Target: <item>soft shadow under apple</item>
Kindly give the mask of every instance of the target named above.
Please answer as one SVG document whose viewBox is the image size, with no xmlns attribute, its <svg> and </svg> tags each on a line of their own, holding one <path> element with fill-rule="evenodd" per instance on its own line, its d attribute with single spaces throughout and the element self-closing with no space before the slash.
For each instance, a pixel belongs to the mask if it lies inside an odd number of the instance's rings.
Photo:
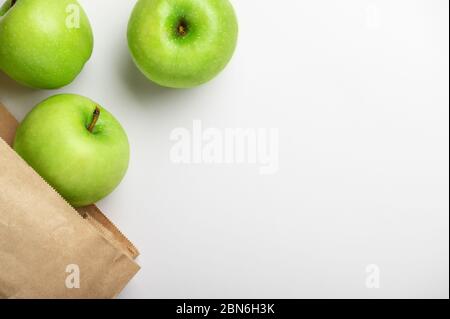
<svg viewBox="0 0 450 319">
<path fill-rule="evenodd" d="M 133 62 L 127 49 L 121 55 L 120 60 L 120 64 L 118 69 L 119 75 L 125 87 L 131 92 L 130 96 L 137 101 L 140 106 L 145 107 L 156 107 L 166 105 L 171 101 L 175 102 L 170 104 L 174 106 L 181 106 L 176 101 L 192 96 L 196 89 L 175 89 L 162 87 L 148 80 L 139 70 Z"/>
<path fill-rule="evenodd" d="M 16 82 L 10 78 L 4 73 L 0 71 L 0 102 L 4 103 L 7 108 L 19 119 L 23 118 L 34 106 L 37 103 L 46 97 L 48 94 L 46 91 L 33 89 L 22 85 Z M 10 105 L 9 101 L 14 101 L 14 105 Z"/>
</svg>

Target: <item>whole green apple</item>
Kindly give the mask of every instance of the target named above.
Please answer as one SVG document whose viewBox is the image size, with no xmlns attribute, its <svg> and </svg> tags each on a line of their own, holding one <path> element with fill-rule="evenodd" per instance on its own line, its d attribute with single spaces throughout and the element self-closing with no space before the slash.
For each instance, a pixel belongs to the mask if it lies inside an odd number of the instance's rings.
<svg viewBox="0 0 450 319">
<path fill-rule="evenodd" d="M 212 79 L 223 70 L 230 60 L 236 48 L 238 29 L 237 19 L 233 8 L 228 0 L 139 0 L 132 13 L 128 27 L 128 44 L 134 61 L 140 70 L 151 80 L 162 86 L 177 88 L 188 88 L 200 85 Z"/>
<path fill-rule="evenodd" d="M 93 36 L 90 24 L 85 13 L 76 0 L 7 0 L 0 9 L 0 69 L 13 79 L 22 84 L 33 88 L 50 89 L 59 88 L 71 83 L 75 79 L 91 56 L 93 48 Z"/>
<path fill-rule="evenodd" d="M 107 111 L 89 99 L 78 95 L 65 94 L 54 96 L 37 105 L 26 117 L 18 128 L 13 149 L 71 204 L 75 207 L 85 206 L 94 203 L 108 195 L 116 188 L 123 178 L 127 170 L 129 161 L 129 145 L 126 133 L 118 121 Z"/>
</svg>

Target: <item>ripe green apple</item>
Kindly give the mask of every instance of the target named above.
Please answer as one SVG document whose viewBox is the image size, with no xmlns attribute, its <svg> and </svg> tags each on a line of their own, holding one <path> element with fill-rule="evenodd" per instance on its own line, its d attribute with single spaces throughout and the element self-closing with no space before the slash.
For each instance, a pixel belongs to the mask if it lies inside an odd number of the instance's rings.
<svg viewBox="0 0 450 319">
<path fill-rule="evenodd" d="M 108 111 L 89 99 L 78 95 L 64 94 L 54 96 L 37 105 L 26 117 L 18 128 L 13 149 L 71 204 L 75 207 L 85 206 L 94 203 L 108 195 L 116 188 L 123 178 L 127 170 L 129 161 L 129 144 L 126 133 L 120 124 Z"/>
<path fill-rule="evenodd" d="M 56 89 L 71 83 L 75 79 L 91 56 L 93 48 L 93 36 L 90 24 L 85 13 L 76 0 L 7 0 L 0 9 L 0 69 L 16 81 L 29 87 L 45 89 Z"/>
<path fill-rule="evenodd" d="M 212 79 L 223 70 L 230 60 L 236 47 L 238 32 L 238 22 L 233 8 L 228 0 L 139 0 L 136 5 L 131 15 L 128 27 L 128 43 L 133 60 L 140 70 L 151 80 L 162 86 L 177 88 L 188 88 L 200 85 Z"/>
</svg>

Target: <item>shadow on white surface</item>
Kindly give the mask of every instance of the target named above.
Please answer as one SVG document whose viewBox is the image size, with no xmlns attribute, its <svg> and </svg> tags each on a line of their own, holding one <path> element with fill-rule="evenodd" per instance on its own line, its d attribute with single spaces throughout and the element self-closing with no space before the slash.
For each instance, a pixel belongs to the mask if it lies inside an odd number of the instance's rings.
<svg viewBox="0 0 450 319">
<path fill-rule="evenodd" d="M 178 100 L 183 97 L 192 94 L 192 89 L 189 90 L 185 89 L 177 89 L 162 87 L 151 81 L 144 76 L 133 62 L 126 47 L 123 51 L 117 70 L 119 73 L 119 77 L 123 83 L 124 87 L 131 93 L 131 95 L 139 105 L 147 107 L 147 106 L 156 107 L 167 107 L 167 103 L 163 102 L 169 102 L 174 99 Z M 172 107 L 179 106 L 179 103 L 170 103 Z"/>
<path fill-rule="evenodd" d="M 13 114 L 20 119 L 32 109 L 34 105 L 29 103 L 30 100 L 38 102 L 44 96 L 47 94 L 46 91 L 33 89 L 22 85 L 16 82 L 10 78 L 4 73 L 0 71 L 0 102 L 4 103 Z M 10 102 L 14 98 L 14 103 Z"/>
</svg>

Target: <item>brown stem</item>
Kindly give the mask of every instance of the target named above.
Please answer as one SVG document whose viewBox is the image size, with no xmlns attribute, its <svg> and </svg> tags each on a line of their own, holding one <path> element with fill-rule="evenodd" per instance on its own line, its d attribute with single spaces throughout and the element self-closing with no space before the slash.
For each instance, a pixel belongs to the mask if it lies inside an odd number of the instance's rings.
<svg viewBox="0 0 450 319">
<path fill-rule="evenodd" d="M 178 30 L 179 35 L 184 36 L 186 35 L 186 31 L 184 26 L 183 25 L 179 25 Z"/>
<path fill-rule="evenodd" d="M 182 19 L 178 24 L 177 26 L 177 30 L 176 30 L 179 36 L 183 37 L 187 35 L 188 31 L 188 25 L 186 21 L 187 20 Z"/>
<path fill-rule="evenodd" d="M 93 113 L 93 117 L 91 122 L 88 128 L 88 131 L 92 133 L 97 122 L 100 116 L 100 110 L 99 106 L 96 106 L 96 108 Z"/>
<path fill-rule="evenodd" d="M 12 0 L 11 3 L 10 9 L 11 8 L 16 4 L 17 0 Z"/>
</svg>

